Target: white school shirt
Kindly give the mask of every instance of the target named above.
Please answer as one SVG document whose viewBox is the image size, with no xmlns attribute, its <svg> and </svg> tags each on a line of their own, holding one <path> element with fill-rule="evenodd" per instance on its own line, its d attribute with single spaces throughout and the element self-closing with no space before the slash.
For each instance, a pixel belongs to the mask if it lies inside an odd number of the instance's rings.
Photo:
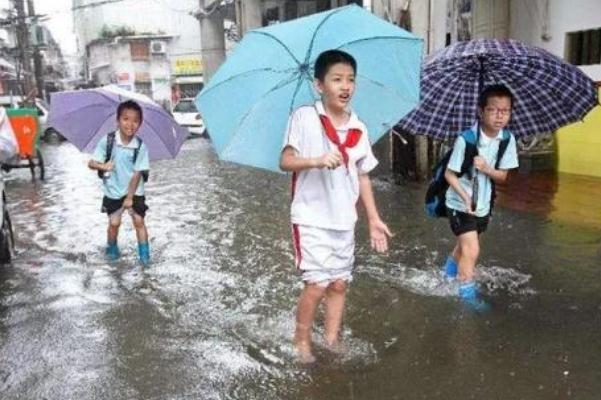
<svg viewBox="0 0 601 400">
<path fill-rule="evenodd" d="M 357 219 L 356 203 L 359 197 L 359 175 L 367 173 L 377 166 L 378 162 L 372 152 L 367 129 L 364 123 L 360 121 L 355 113 L 351 111 L 350 118 L 344 126 L 336 127 L 340 142 L 344 144 L 348 130 L 352 128 L 361 130 L 362 134 L 356 146 L 346 149 L 349 157 L 348 169 L 344 164 L 333 170 L 316 168 L 307 169 L 293 174 L 291 214 L 291 223 L 335 230 L 353 230 Z M 289 146 L 295 149 L 301 158 L 319 157 L 337 148 L 327 137 L 318 114 L 326 115 L 323 105 L 319 100 L 314 106 L 302 106 L 293 112 L 289 120 L 282 148 Z"/>
</svg>

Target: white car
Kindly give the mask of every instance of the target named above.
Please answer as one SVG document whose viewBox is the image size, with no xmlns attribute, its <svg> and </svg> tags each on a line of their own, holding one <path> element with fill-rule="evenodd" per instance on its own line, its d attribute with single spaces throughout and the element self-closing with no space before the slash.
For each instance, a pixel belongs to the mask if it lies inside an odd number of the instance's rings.
<svg viewBox="0 0 601 400">
<path fill-rule="evenodd" d="M 60 140 L 65 140 L 53 127 L 48 126 L 48 121 L 50 106 L 43 100 L 39 98 L 34 98 L 34 107 L 38 113 L 38 119 L 40 126 L 40 131 L 44 139 L 46 139 L 53 136 Z M 22 108 L 23 96 L 17 95 L 2 95 L 0 98 L 0 106 L 7 108 Z"/>
<path fill-rule="evenodd" d="M 172 112 L 174 120 L 181 126 L 187 128 L 191 135 L 200 136 L 206 136 L 206 129 L 203 120 L 194 103 L 194 99 L 190 98 L 180 99 L 174 107 Z"/>
</svg>

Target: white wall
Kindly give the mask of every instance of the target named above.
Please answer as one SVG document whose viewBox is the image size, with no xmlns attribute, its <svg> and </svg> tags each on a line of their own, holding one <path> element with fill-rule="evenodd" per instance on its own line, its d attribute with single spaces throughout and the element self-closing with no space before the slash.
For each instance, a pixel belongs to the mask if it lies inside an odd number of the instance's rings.
<svg viewBox="0 0 601 400">
<path fill-rule="evenodd" d="M 152 97 L 156 102 L 170 101 L 171 97 L 170 79 L 171 79 L 169 59 L 164 55 L 158 54 L 151 54 L 147 61 L 132 61 L 129 42 L 125 41 L 114 42 L 98 43 L 90 47 L 90 64 L 91 72 L 95 73 L 98 78 L 98 83 L 102 85 L 112 83 L 116 83 L 120 85 L 128 85 L 133 88 L 135 80 L 136 74 L 148 74 L 152 88 Z"/>
<path fill-rule="evenodd" d="M 128 1 L 105 4 L 101 6 L 85 8 L 74 11 L 74 23 L 80 54 L 85 54 L 85 45 L 92 40 L 97 38 L 104 24 L 110 27 L 128 26 L 134 29 L 139 33 L 144 32 L 158 33 L 159 30 L 168 35 L 173 35 L 174 37 L 169 46 L 169 57 L 173 60 L 180 58 L 200 57 L 201 48 L 200 29 L 199 21 L 189 13 L 198 10 L 198 0 L 159 1 L 137 0 L 128 0 Z M 73 6 L 94 3 L 98 0 L 73 0 Z"/>
<path fill-rule="evenodd" d="M 601 0 L 511 0 L 510 7 L 511 18 L 510 37 L 531 44 L 541 47 L 562 58 L 565 58 L 565 51 L 566 33 L 582 30 L 601 28 Z M 581 67 L 582 70 L 595 81 L 601 81 L 601 64 Z M 543 40 L 543 34 L 547 34 L 548 40 Z M 545 9 L 548 2 L 548 17 Z M 546 24 L 548 28 L 544 30 Z"/>
</svg>

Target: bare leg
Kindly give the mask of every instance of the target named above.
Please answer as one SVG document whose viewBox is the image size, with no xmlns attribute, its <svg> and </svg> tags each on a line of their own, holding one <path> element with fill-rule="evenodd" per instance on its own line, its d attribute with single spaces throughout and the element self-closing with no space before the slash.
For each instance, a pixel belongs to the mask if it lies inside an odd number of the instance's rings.
<svg viewBox="0 0 601 400">
<path fill-rule="evenodd" d="M 326 298 L 325 303 L 326 307 L 325 318 L 325 341 L 328 347 L 334 347 L 338 344 L 339 338 L 339 334 L 341 326 L 345 302 L 347 283 L 342 280 L 337 280 L 330 283 L 326 290 Z"/>
<path fill-rule="evenodd" d="M 315 358 L 312 353 L 312 329 L 315 317 L 316 309 L 323 297 L 326 289 L 313 283 L 306 283 L 299 298 L 297 307 L 296 326 L 294 341 L 294 345 L 301 362 L 306 363 L 314 362 Z"/>
<path fill-rule="evenodd" d="M 458 263 L 458 259 L 459 261 L 461 257 L 461 248 L 459 244 L 459 240 L 458 240 L 453 250 L 452 255 L 455 261 Z"/>
<path fill-rule="evenodd" d="M 463 234 L 458 237 L 458 246 L 455 248 L 459 247 L 460 258 L 457 259 L 459 268 L 459 281 L 464 282 L 472 281 L 474 278 L 475 267 L 479 254 L 479 239 L 476 231 L 471 231 Z"/>
<path fill-rule="evenodd" d="M 116 243 L 121 222 L 121 216 L 119 215 L 113 215 L 109 216 L 109 224 L 107 234 L 107 242 L 110 243 Z"/>
<path fill-rule="evenodd" d="M 148 235 L 147 230 L 145 224 L 144 218 L 137 214 L 138 213 L 133 212 L 131 216 L 132 216 L 132 219 L 134 227 L 136 231 L 136 234 L 138 242 L 143 243 L 148 241 Z"/>
</svg>

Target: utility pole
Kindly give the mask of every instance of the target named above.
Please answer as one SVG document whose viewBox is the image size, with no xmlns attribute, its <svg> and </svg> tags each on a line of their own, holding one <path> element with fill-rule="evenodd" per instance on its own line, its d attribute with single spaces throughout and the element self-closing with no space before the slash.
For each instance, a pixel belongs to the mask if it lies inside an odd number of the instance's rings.
<svg viewBox="0 0 601 400">
<path fill-rule="evenodd" d="M 219 9 L 220 0 L 199 0 L 199 4 L 200 10 L 197 14 L 200 24 L 201 32 L 201 49 L 203 72 L 203 78 L 206 85 L 214 73 L 225 60 L 225 39 L 224 18 L 222 13 Z"/>
<path fill-rule="evenodd" d="M 24 6 L 24 0 L 13 0 L 14 6 L 17 12 L 17 22 L 16 29 L 20 60 L 21 60 L 21 69 L 23 74 L 23 78 L 21 84 L 23 95 L 27 96 L 33 87 L 31 77 L 31 61 L 29 53 L 29 32 L 27 24 Z"/>
<path fill-rule="evenodd" d="M 37 92 L 37 97 L 45 99 L 44 81 L 43 72 L 43 62 L 40 50 L 40 43 L 37 42 L 37 37 L 36 38 L 36 42 L 33 49 L 34 73 Z M 33 26 L 35 29 L 35 34 L 37 35 L 37 22 L 34 5 L 34 0 L 27 0 L 28 9 L 28 13 L 33 22 Z"/>
<path fill-rule="evenodd" d="M 241 38 L 249 30 L 261 27 L 262 23 L 262 4 L 260 0 L 236 0 L 235 4 L 236 10 L 236 22 L 238 26 L 238 31 Z"/>
</svg>

